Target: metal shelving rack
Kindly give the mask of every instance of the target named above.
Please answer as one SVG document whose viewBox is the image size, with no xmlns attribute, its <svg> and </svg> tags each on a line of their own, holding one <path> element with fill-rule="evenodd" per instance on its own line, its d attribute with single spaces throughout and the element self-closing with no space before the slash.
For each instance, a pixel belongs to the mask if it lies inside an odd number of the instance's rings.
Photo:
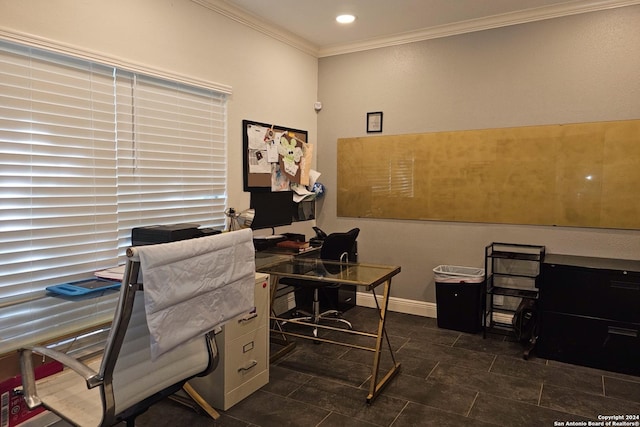
<svg viewBox="0 0 640 427">
<path fill-rule="evenodd" d="M 483 335 L 486 339 L 487 332 L 513 334 L 514 330 L 512 320 L 520 302 L 524 299 L 537 300 L 541 267 L 545 254 L 545 246 L 493 242 L 485 247 L 486 296 L 484 302 L 483 329 Z M 535 345 L 537 332 L 529 341 L 524 351 L 525 360 Z"/>
</svg>

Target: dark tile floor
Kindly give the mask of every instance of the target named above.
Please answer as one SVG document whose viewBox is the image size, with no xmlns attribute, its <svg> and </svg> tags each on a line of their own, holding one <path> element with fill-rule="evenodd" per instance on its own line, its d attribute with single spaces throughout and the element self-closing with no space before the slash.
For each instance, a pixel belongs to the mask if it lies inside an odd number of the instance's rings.
<svg viewBox="0 0 640 427">
<path fill-rule="evenodd" d="M 197 427 L 202 426 L 316 426 L 321 427 L 344 426 L 541 426 L 572 425 L 566 422 L 597 421 L 599 416 L 640 414 L 640 378 L 545 360 L 533 356 L 524 361 L 521 345 L 499 336 L 483 339 L 481 334 L 475 335 L 437 328 L 435 319 L 390 312 L 387 318 L 387 328 L 392 346 L 396 350 L 396 360 L 402 364 L 401 371 L 371 406 L 366 404 L 372 352 L 324 343 L 320 344 L 298 339 L 295 350 L 271 365 L 269 384 L 228 410 L 216 421 L 169 400 L 161 402 L 139 417 L 136 424 L 140 427 L 185 426 Z M 357 329 L 376 330 L 376 310 L 357 307 L 344 314 Z M 391 360 L 387 352 L 382 360 L 383 368 L 389 366 Z"/>
</svg>

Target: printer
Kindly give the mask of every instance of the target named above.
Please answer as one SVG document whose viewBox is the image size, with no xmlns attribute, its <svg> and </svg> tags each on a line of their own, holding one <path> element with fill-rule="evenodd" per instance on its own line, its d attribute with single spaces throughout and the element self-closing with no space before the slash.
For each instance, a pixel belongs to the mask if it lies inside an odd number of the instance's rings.
<svg viewBox="0 0 640 427">
<path fill-rule="evenodd" d="M 220 233 L 221 231 L 209 228 L 205 228 L 201 229 L 199 224 L 187 223 L 167 225 L 158 225 L 139 227 L 133 228 L 131 238 L 132 246 L 139 246 L 162 243 L 166 243 L 211 235 Z"/>
</svg>

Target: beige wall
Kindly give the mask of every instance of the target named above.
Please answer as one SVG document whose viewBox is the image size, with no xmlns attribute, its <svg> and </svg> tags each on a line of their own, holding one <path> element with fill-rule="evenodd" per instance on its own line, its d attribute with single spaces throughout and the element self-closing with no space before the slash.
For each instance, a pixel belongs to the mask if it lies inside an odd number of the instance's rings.
<svg viewBox="0 0 640 427">
<path fill-rule="evenodd" d="M 249 194 L 243 192 L 242 169 L 242 144 L 241 121 L 245 119 L 276 124 L 309 131 L 310 141 L 315 142 L 317 130 L 317 115 L 313 108 L 317 95 L 317 59 L 214 12 L 189 0 L 0 0 L 0 33 L 22 36 L 69 49 L 111 58 L 120 61 L 192 78 L 231 86 L 233 91 L 228 104 L 228 146 L 229 162 L 228 171 L 229 205 L 242 209 L 249 207 Z M 311 234 L 310 224 L 305 226 Z"/>
<path fill-rule="evenodd" d="M 640 232 L 614 230 L 486 224 L 344 218 L 336 218 L 336 138 L 366 136 L 365 119 L 367 111 L 384 111 L 383 134 L 397 134 L 628 119 L 640 119 L 640 5 L 568 17 L 345 55 L 319 59 L 319 99 L 324 104 L 319 116 L 318 166 L 327 189 L 318 220 L 320 227 L 329 231 L 360 227 L 359 248 L 360 260 L 401 265 L 403 270 L 394 281 L 393 298 L 435 302 L 432 268 L 439 265 L 483 266 L 484 246 L 494 241 L 546 245 L 549 252 L 640 259 Z"/>
</svg>

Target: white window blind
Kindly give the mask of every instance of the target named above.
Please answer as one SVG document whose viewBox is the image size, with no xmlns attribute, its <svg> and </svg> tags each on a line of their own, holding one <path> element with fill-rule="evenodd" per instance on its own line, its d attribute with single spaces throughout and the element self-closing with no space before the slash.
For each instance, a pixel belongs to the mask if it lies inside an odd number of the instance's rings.
<svg viewBox="0 0 640 427">
<path fill-rule="evenodd" d="M 0 340 L 11 347 L 10 341 L 21 343 L 37 341 L 74 322 L 68 306 L 53 307 L 37 300 L 46 286 L 92 277 L 94 271 L 123 263 L 124 249 L 130 245 L 131 228 L 138 226 L 189 222 L 208 227 L 223 227 L 225 222 L 226 188 L 226 96 L 215 91 L 150 77 L 0 40 L 0 266 Z M 111 306 L 97 300 L 85 319 L 91 323 Z"/>
<path fill-rule="evenodd" d="M 112 264 L 117 254 L 117 222 L 114 82 L 113 69 L 14 45 L 1 44 L 0 69 L 0 266 L 0 298 L 43 289 L 47 285 L 86 277 L 87 272 Z"/>
<path fill-rule="evenodd" d="M 123 72 L 117 73 L 118 136 L 118 198 L 121 251 L 126 248 L 132 228 L 137 226 L 173 223 L 191 223 L 223 226 L 225 219 L 224 212 L 226 201 L 226 129 L 225 96 L 208 90 L 187 87 L 181 84 Z"/>
</svg>

